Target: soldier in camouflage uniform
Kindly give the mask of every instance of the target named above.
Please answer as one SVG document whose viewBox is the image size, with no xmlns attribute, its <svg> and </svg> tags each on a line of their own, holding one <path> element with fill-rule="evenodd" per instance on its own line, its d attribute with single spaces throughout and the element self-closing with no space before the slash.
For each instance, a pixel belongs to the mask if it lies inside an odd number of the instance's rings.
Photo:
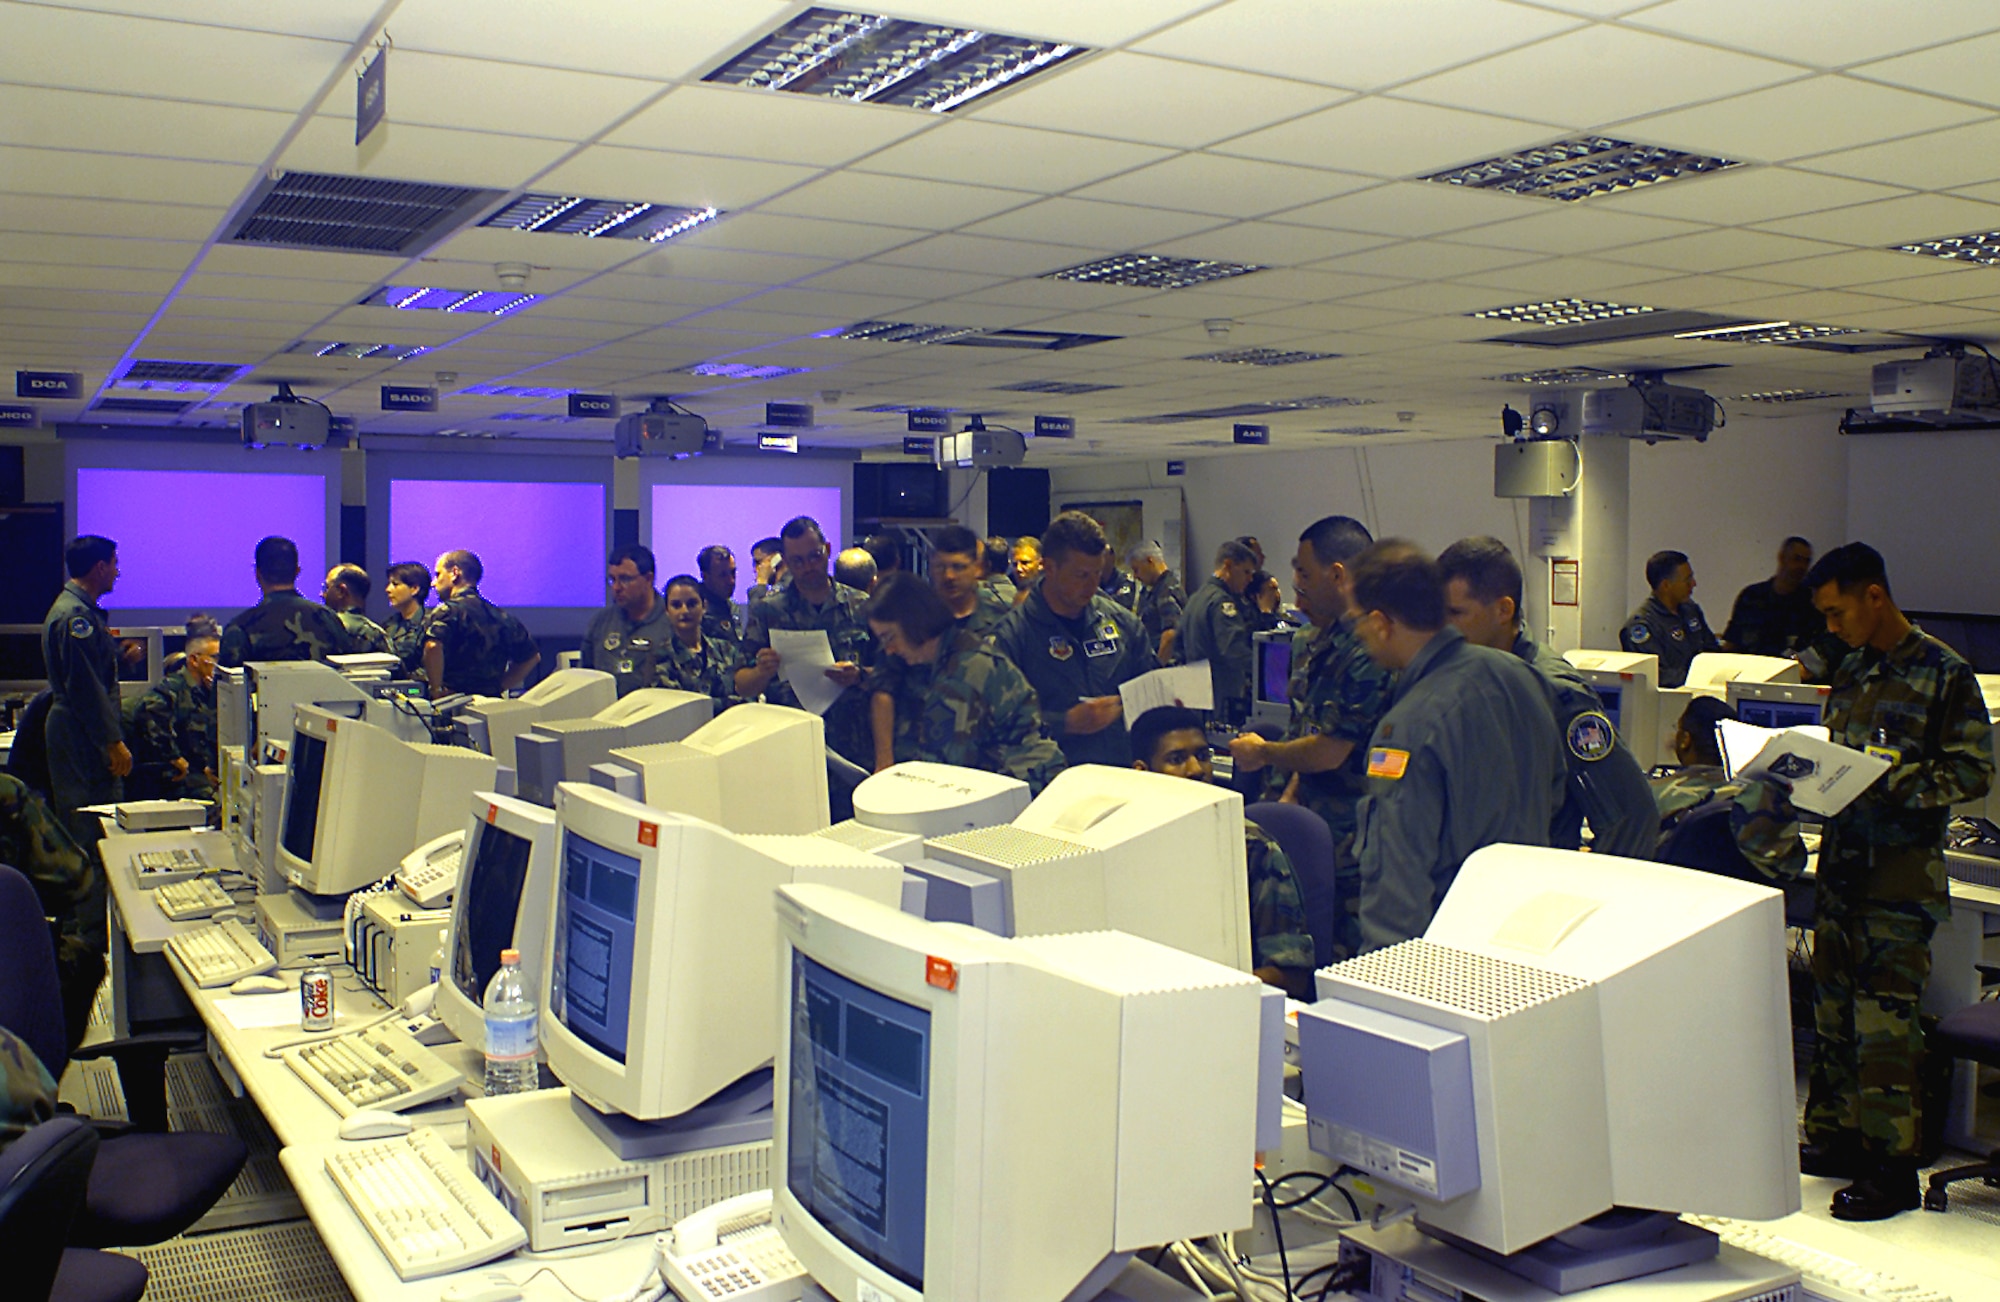
<svg viewBox="0 0 2000 1302">
<path fill-rule="evenodd" d="M 213 799 L 218 778 L 217 704 L 213 680 L 221 635 L 211 619 L 188 624 L 184 663 L 134 700 L 127 723 L 136 765 L 160 769 L 164 797 L 202 800 Z"/>
<path fill-rule="evenodd" d="M 735 674 L 743 661 L 736 642 L 712 635 L 706 630 L 707 595 L 700 580 L 685 574 L 670 578 L 665 590 L 664 604 L 669 631 L 655 658 L 657 685 L 706 694 L 714 700 L 717 713 L 740 701 L 735 692 Z"/>
<path fill-rule="evenodd" d="M 1009 540 L 1003 536 L 993 535 L 983 540 L 981 554 L 984 575 L 980 584 L 1008 607 L 1017 604 L 1019 593 L 1008 572 L 1010 547 Z"/>
<path fill-rule="evenodd" d="M 1717 730 L 1718 722 L 1736 715 L 1721 699 L 1703 696 L 1691 700 L 1678 724 L 1674 745 L 1681 767 L 1651 780 L 1658 817 L 1657 848 L 1664 848 L 1673 832 L 1697 811 L 1726 802 L 1730 808 L 1729 825 L 1737 849 L 1752 869 L 1777 885 L 1798 880 L 1807 856 L 1799 833 L 1798 816 L 1785 787 L 1775 782 L 1730 780 L 1725 774 Z"/>
<path fill-rule="evenodd" d="M 1064 765 L 1063 753 L 1044 731 L 1037 696 L 1017 667 L 989 649 L 978 635 L 958 625 L 944 599 L 914 575 L 898 571 L 884 580 L 863 611 L 886 657 L 903 662 L 893 703 L 899 723 L 893 761 L 925 760 L 1000 773 L 1020 779 L 1036 794 Z"/>
<path fill-rule="evenodd" d="M 720 544 L 711 544 L 698 552 L 697 561 L 705 606 L 702 633 L 736 647 L 742 639 L 741 612 L 733 599 L 738 579 L 737 561 L 730 549 Z"/>
<path fill-rule="evenodd" d="M 427 619 L 424 632 L 426 680 L 433 699 L 458 692 L 497 696 L 521 686 L 541 659 L 533 639 L 518 619 L 484 598 L 478 590 L 484 568 L 476 554 L 456 549 L 438 557 L 433 585 L 443 599 Z"/>
<path fill-rule="evenodd" d="M 349 638 L 336 613 L 302 596 L 295 587 L 300 568 L 297 546 L 289 539 L 272 535 L 261 540 L 255 550 L 255 572 L 264 597 L 254 606 L 231 619 L 223 632 L 220 664 L 235 668 L 247 662 L 325 660 L 328 656 L 349 651 Z"/>
<path fill-rule="evenodd" d="M 347 653 L 387 653 L 389 649 L 385 630 L 362 612 L 373 583 L 359 565 L 344 563 L 331 568 L 323 582 L 322 603 L 336 614 L 347 636 Z"/>
<path fill-rule="evenodd" d="M 72 1048 L 81 1041 L 96 990 L 105 973 L 104 940 L 91 940 L 86 925 L 93 916 L 100 927 L 104 923 L 103 882 L 95 856 L 86 853 L 66 832 L 46 804 L 15 777 L 0 772 L 0 862 L 19 870 L 33 885 L 45 915 L 55 920 L 56 961 L 68 1042 Z"/>
<path fill-rule="evenodd" d="M 1304 1001 L 1312 998 L 1315 952 L 1297 873 L 1284 851 L 1256 823 L 1244 820 L 1248 900 L 1255 972 L 1262 980 Z M 1200 712 L 1173 706 L 1148 709 L 1131 727 L 1135 768 L 1206 782 L 1213 781 L 1212 756 Z"/>
<path fill-rule="evenodd" d="M 1369 657 L 1347 625 L 1346 566 L 1373 540 L 1365 527 L 1348 516 L 1328 516 L 1312 524 L 1301 536 L 1293 562 L 1296 595 L 1313 625 L 1294 634 L 1289 684 L 1290 717 L 1282 741 L 1271 742 L 1253 732 L 1237 736 L 1229 745 L 1238 770 L 1248 773 L 1268 769 L 1267 798 L 1305 805 L 1327 821 L 1335 846 L 1337 908 L 1334 931 L 1335 955 L 1344 958 L 1359 953 L 1359 864 L 1354 852 L 1357 802 L 1365 792 L 1368 743 L 1389 703 L 1393 679 Z"/>
<path fill-rule="evenodd" d="M 1985 796 L 1995 774 L 1991 730 L 1981 693 L 1970 667 L 1945 645 L 1913 626 L 1892 601 L 1881 555 L 1862 543 L 1850 543 L 1823 556 L 1806 578 L 1830 631 L 1855 650 L 1835 670 L 1824 720 L 1833 740 L 1889 760 L 1889 771 L 1826 824 L 1818 865 L 1813 956 L 1817 1033 L 1804 1126 L 1801 1169 L 1810 1174 L 1852 1177 L 1853 1183 L 1835 1194 L 1831 1213 L 1842 1220 L 1874 1220 L 1917 1206 L 1918 1080 L 1924 1040 L 1916 1015 L 1930 966 L 1929 941 L 1950 908 L 1942 844 L 1951 806 Z"/>
<path fill-rule="evenodd" d="M 970 633 L 983 642 L 1011 607 L 983 583 L 982 541 L 972 531 L 961 526 L 947 526 L 930 535 L 929 578 L 936 593 L 948 607 L 956 629 Z M 908 720 L 897 713 L 905 664 L 893 655 L 882 655 L 869 676 L 870 722 L 877 771 L 897 761 L 894 753 L 908 730 Z"/>
<path fill-rule="evenodd" d="M 54 1118 L 57 1112 L 57 1085 L 45 1066 L 26 1044 L 10 1031 L 0 1028 L 0 1151 L 41 1123 Z"/>
<path fill-rule="evenodd" d="M 742 700 L 762 696 L 771 703 L 800 707 L 792 687 L 779 680 L 780 658 L 771 645 L 771 630 L 825 630 L 835 662 L 826 675 L 846 690 L 824 714 L 827 745 L 853 762 L 866 767 L 872 754 L 866 690 L 860 686 L 866 669 L 876 661 L 876 643 L 861 613 L 867 594 L 832 580 L 828 568 L 830 552 L 820 525 L 808 516 L 791 519 L 781 530 L 782 559 L 789 581 L 751 604 L 742 646 L 744 667 L 736 671 L 736 692 Z"/>
<path fill-rule="evenodd" d="M 423 629 L 428 617 L 426 606 L 431 587 L 430 570 L 419 563 L 404 562 L 391 565 L 386 574 L 385 595 L 392 609 L 383 627 L 387 649 L 401 660 L 399 676 L 416 678 L 423 670 Z"/>
</svg>

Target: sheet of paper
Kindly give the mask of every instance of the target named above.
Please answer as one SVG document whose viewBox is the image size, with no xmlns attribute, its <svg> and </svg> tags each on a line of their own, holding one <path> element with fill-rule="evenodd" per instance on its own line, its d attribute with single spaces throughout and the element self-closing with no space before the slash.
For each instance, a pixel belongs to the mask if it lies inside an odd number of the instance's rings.
<svg viewBox="0 0 2000 1302">
<path fill-rule="evenodd" d="M 825 671 L 834 664 L 828 634 L 823 630 L 790 630 L 772 629 L 769 634 L 772 648 L 780 657 L 780 679 L 790 685 L 804 708 L 822 716 L 844 689 L 826 676 Z"/>
<path fill-rule="evenodd" d="M 1125 724 L 1128 730 L 1146 710 L 1158 707 L 1179 705 L 1191 709 L 1208 710 L 1213 708 L 1213 689 L 1207 661 L 1154 670 L 1126 682 L 1119 687 Z"/>
<path fill-rule="evenodd" d="M 239 1030 L 299 1025 L 302 1015 L 301 995 L 295 988 L 284 992 L 243 995 L 222 995 L 215 1000 L 217 1010 Z"/>
<path fill-rule="evenodd" d="M 1837 814 L 1890 769 L 1890 761 L 1831 742 L 1824 728 L 1793 728 L 1771 735 L 1749 761 L 1736 769 L 1734 775 L 1749 780 L 1768 779 L 1782 781 L 1789 785 L 1791 802 L 1800 810 L 1827 818 Z M 1752 739 L 1738 735 L 1739 748 Z M 1733 721 L 1724 720 L 1721 727 L 1729 730 Z"/>
</svg>

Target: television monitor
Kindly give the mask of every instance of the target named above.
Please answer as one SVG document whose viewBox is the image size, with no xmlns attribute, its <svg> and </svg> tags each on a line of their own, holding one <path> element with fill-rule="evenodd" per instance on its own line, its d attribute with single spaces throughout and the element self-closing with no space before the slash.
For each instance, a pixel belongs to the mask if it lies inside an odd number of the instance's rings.
<svg viewBox="0 0 2000 1302">
<path fill-rule="evenodd" d="M 817 520 L 835 552 L 848 537 L 847 489 L 838 483 L 768 482 L 757 484 L 711 484 L 676 481 L 654 483 L 641 497 L 641 538 L 657 555 L 662 579 L 679 572 L 696 573 L 698 552 L 710 544 L 729 546 L 738 564 L 737 588 L 729 595 L 737 602 L 747 601 L 748 589 L 757 582 L 750 554 L 755 541 L 776 532 L 781 523 L 801 514 Z M 802 461 L 783 467 L 760 466 L 758 474 L 810 481 L 834 475 L 845 481 L 851 477 L 843 467 Z M 690 463 L 641 461 L 641 476 L 688 475 Z M 705 458 L 716 473 L 733 473 L 723 459 Z"/>
<path fill-rule="evenodd" d="M 1741 721 L 1761 727 L 1777 729 L 1821 725 L 1825 708 L 1831 690 L 1829 686 L 1801 683 L 1772 683 L 1737 680 L 1726 684 L 1726 699 Z"/>
<path fill-rule="evenodd" d="M 925 844 L 930 859 L 1000 880 L 1004 897 L 1005 935 L 1020 936 L 1116 928 L 1247 972 L 1252 968 L 1241 795 L 1225 787 L 1135 769 L 1083 764 L 1063 771 L 1012 823 L 933 838 Z"/>
<path fill-rule="evenodd" d="M 514 757 L 516 736 L 544 720 L 588 717 L 612 705 L 617 698 L 615 677 L 603 671 L 573 668 L 554 671 L 518 697 L 476 697 L 461 715 L 475 749 L 504 759 Z"/>
<path fill-rule="evenodd" d="M 1244 1186 L 1255 1155 L 1261 994 L 1252 976 L 1115 931 L 1007 940 L 963 926 L 927 922 L 832 888 L 799 884 L 777 891 L 783 1024 L 777 1042 L 772 1215 L 785 1243 L 818 1285 L 839 1302 L 915 1302 L 927 1298 L 1003 1298 L 1031 1302 L 1093 1297 L 1142 1248 L 1242 1227 L 1249 1214 Z"/>
<path fill-rule="evenodd" d="M 478 587 L 488 599 L 518 614 L 528 608 L 569 607 L 585 613 L 603 605 L 605 590 L 602 577 L 610 524 L 609 472 L 600 463 L 578 467 L 580 473 L 604 476 L 591 482 L 389 478 L 386 495 L 386 555 L 409 558 L 427 565 L 446 550 L 465 549 L 480 556 L 484 575 Z"/>
<path fill-rule="evenodd" d="M 1253 663 L 1252 722 L 1283 725 L 1288 723 L 1290 715 L 1289 685 L 1293 647 L 1294 630 L 1288 628 L 1253 634 L 1254 657 Z"/>
<path fill-rule="evenodd" d="M 190 611 L 205 610 L 224 618 L 245 606 L 253 552 L 260 538 L 276 534 L 295 541 L 302 571 L 315 586 L 329 566 L 329 544 L 337 540 L 338 458 L 315 461 L 300 455 L 261 454 L 254 459 L 237 452 L 229 456 L 271 465 L 289 463 L 310 469 L 310 474 L 86 466 L 75 469 L 74 533 L 107 535 L 120 542 L 120 571 L 115 603 L 125 611 L 145 611 L 160 622 L 182 622 Z M 193 448 L 179 447 L 171 455 L 190 458 L 202 455 Z M 121 449 L 117 455 L 132 458 L 135 452 Z"/>
<path fill-rule="evenodd" d="M 325 663 L 309 661 L 249 662 L 237 669 L 218 668 L 218 717 L 219 745 L 245 744 L 247 755 L 254 763 L 284 762 L 292 736 L 295 708 L 300 705 L 328 705 L 369 700 L 368 691 Z M 233 698 L 225 704 L 222 698 L 225 691 Z"/>
<path fill-rule="evenodd" d="M 1617 1208 L 1770 1220 L 1800 1209 L 1795 1097 L 1782 894 L 1763 885 L 1604 855 L 1502 845 L 1469 856 L 1424 936 L 1319 971 L 1317 1002 L 1300 1013 L 1298 1032 L 1312 1147 L 1361 1169 L 1415 1202 L 1418 1225 L 1453 1244 L 1520 1266 L 1542 1258 L 1521 1251 Z M 1663 1243 L 1685 1237 L 1662 1218 Z M 1704 1253 L 1698 1236 L 1684 1245 L 1696 1260 Z"/>
<path fill-rule="evenodd" d="M 555 786 L 561 781 L 588 781 L 590 766 L 607 761 L 614 748 L 682 739 L 714 717 L 714 700 L 707 695 L 666 688 L 643 688 L 632 692 L 588 717 L 539 720 L 515 738 L 515 763 L 519 796 L 545 806 L 553 804 Z"/>
<path fill-rule="evenodd" d="M 657 809 L 598 788 L 565 782 L 557 793 L 559 873 L 550 927 L 549 992 L 541 1035 L 549 1067 L 584 1104 L 646 1122 L 680 1116 L 771 1061 L 776 1042 L 777 956 L 771 892 L 794 881 L 830 883 L 894 907 L 901 897 L 901 866 L 816 837 L 742 838 L 700 819 Z"/>
<path fill-rule="evenodd" d="M 830 826 L 827 764 L 823 720 L 808 711 L 753 701 L 730 708 L 680 741 L 614 749 L 610 763 L 638 773 L 644 801 L 656 809 L 693 815 L 738 833 L 808 834 Z"/>
<path fill-rule="evenodd" d="M 539 1006 L 546 1003 L 547 928 L 556 875 L 556 825 L 553 810 L 485 790 L 472 795 L 465 823 L 459 882 L 454 894 L 435 1006 L 436 1013 L 460 1042 L 477 1051 L 485 1049 L 483 1001 L 487 986 L 499 968 L 502 949 L 518 949 L 525 983 Z"/>
<path fill-rule="evenodd" d="M 493 789 L 497 767 L 492 758 L 463 748 L 402 741 L 381 727 L 319 707 L 298 705 L 288 760 L 275 861 L 290 884 L 311 895 L 344 895 L 389 876 L 412 849 L 460 824 L 467 801 L 476 791 Z"/>
</svg>

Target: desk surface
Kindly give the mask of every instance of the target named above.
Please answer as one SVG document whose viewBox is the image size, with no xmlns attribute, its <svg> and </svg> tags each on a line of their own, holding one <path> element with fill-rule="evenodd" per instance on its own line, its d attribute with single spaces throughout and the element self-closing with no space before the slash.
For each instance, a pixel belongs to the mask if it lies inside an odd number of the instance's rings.
<svg viewBox="0 0 2000 1302">
<path fill-rule="evenodd" d="M 99 844 L 99 854 L 105 867 L 112 897 L 132 951 L 143 954 L 161 952 L 170 936 L 209 925 L 205 919 L 178 923 L 169 921 L 155 904 L 152 888 L 140 886 L 133 859 L 142 851 L 195 849 L 213 865 L 234 872 L 238 862 L 228 834 L 207 829 L 183 829 L 171 831 L 129 834 L 110 830 Z"/>
</svg>

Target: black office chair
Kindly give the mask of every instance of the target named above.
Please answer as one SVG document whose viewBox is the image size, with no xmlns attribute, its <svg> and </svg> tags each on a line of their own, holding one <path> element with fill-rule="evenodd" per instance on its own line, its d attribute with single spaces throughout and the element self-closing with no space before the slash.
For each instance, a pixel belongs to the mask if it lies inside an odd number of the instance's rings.
<svg viewBox="0 0 2000 1302">
<path fill-rule="evenodd" d="M 15 737 L 10 750 L 7 764 L 8 772 L 46 800 L 51 796 L 52 780 L 47 758 L 46 739 L 46 722 L 52 701 L 52 691 L 45 689 L 33 697 L 17 719 Z"/>
<path fill-rule="evenodd" d="M 78 1118 L 63 1115 L 42 1123 L 0 1152 L 0 1260 L 7 1268 L 6 1296 L 34 1302 L 137 1302 L 147 1288 L 148 1272 L 142 1264 L 130 1258 L 100 1251 L 66 1247 L 82 1204 L 100 1142 L 95 1130 Z"/>
<path fill-rule="evenodd" d="M 1742 853 L 1731 825 L 1729 800 L 1712 800 L 1689 813 L 1668 836 L 1657 857 L 1660 862 L 1781 889 L 1785 898 L 1785 918 L 1788 926 L 1810 928 L 1813 922 L 1813 886 L 1803 880 L 1781 884 L 1757 870 Z"/>
<path fill-rule="evenodd" d="M 1944 1016 L 1928 1037 L 1927 1051 L 1988 1066 L 2000 1067 L 2000 1000 L 1974 1003 Z M 1935 1173 L 1929 1177 L 1924 1197 L 1925 1210 L 1942 1212 L 1948 1210 L 1948 1185 L 1962 1180 L 1978 1178 L 1990 1186 L 2000 1186 L 2000 1150 L 1995 1150 L 1985 1161 L 1952 1168 Z"/>
<path fill-rule="evenodd" d="M 1336 911 L 1345 904 L 1338 897 L 1333 837 L 1329 825 L 1317 812 L 1299 805 L 1270 802 L 1262 802 L 1246 806 L 1245 815 L 1277 843 L 1292 863 L 1299 880 L 1307 922 L 1314 944 L 1316 969 L 1333 963 Z"/>
</svg>

